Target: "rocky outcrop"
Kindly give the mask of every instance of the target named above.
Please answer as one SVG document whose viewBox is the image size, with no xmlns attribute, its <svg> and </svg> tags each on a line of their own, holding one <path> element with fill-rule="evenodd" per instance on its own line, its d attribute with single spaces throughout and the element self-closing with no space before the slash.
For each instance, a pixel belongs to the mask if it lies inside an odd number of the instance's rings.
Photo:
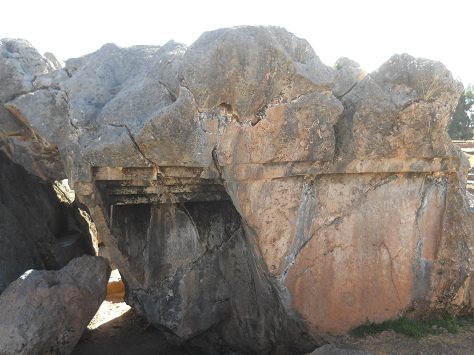
<svg viewBox="0 0 474 355">
<path fill-rule="evenodd" d="M 0 151 L 0 294 L 12 282 L 22 275 L 28 269 L 50 269 L 57 270 L 65 266 L 71 260 L 84 254 L 95 254 L 86 221 L 82 217 L 75 206 L 60 201 L 51 184 L 45 184 L 39 179 L 29 174 L 20 166 L 12 162 L 4 153 Z"/>
<path fill-rule="evenodd" d="M 33 46 L 24 40 L 2 39 L 0 43 L 0 97 L 2 105 L 0 107 L 0 148 L 13 160 L 23 165 L 28 171 L 45 179 L 59 180 L 67 178 L 56 147 L 44 139 L 23 117 L 15 116 L 5 108 L 5 103 L 24 95 L 28 96 L 42 89 L 51 90 L 53 96 L 60 80 L 65 78 L 58 66 L 58 61 L 52 56 L 52 61 L 40 55 Z M 49 105 L 38 107 L 33 111 L 43 118 L 48 117 Z"/>
<path fill-rule="evenodd" d="M 207 32 L 189 47 L 171 41 L 165 45 L 122 48 L 109 44 L 94 53 L 67 61 L 65 68 L 39 75 L 34 82 L 45 83 L 37 90 L 12 96 L 4 105 L 14 123 L 25 125 L 19 137 L 28 142 L 33 154 L 23 160 L 26 166 L 39 155 L 61 161 L 77 195 L 89 209 L 111 257 L 120 270 L 126 284 L 128 302 L 174 340 L 209 353 L 243 352 L 248 353 L 309 353 L 327 334 L 341 334 L 363 323 L 381 321 L 408 312 L 427 314 L 447 311 L 458 313 L 472 310 L 472 216 L 465 198 L 466 159 L 452 144 L 444 128 L 463 88 L 441 63 L 399 54 L 368 75 L 356 62 L 342 57 L 334 68 L 322 63 L 307 42 L 277 27 L 241 27 Z M 62 173 L 48 165 L 39 175 L 54 179 Z"/>
<path fill-rule="evenodd" d="M 47 271 L 29 270 L 9 286 L 0 297 L 0 354 L 69 354 L 72 350 L 103 301 L 106 297 L 107 283 L 110 273 L 110 268 L 106 259 L 86 255 L 71 261 L 66 267 L 58 271 Z"/>
</svg>

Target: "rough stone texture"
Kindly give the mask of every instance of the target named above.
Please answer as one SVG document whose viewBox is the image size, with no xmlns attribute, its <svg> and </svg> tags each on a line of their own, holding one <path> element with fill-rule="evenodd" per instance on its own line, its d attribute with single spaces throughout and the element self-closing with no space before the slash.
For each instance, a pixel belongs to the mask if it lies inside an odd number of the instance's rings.
<svg viewBox="0 0 474 355">
<path fill-rule="evenodd" d="M 40 55 L 33 46 L 23 39 L 1 39 L 0 44 L 0 97 L 1 101 L 0 114 L 0 147 L 12 160 L 21 164 L 30 172 L 37 175 L 46 180 L 57 180 L 66 178 L 63 165 L 56 147 L 34 129 L 21 114 L 11 109 L 16 117 L 5 109 L 6 103 L 26 94 L 28 98 L 34 96 L 37 90 L 43 87 L 50 89 L 68 76 L 58 74 L 63 72 L 58 65 L 58 61 L 52 61 Z M 45 110 L 36 108 L 36 113 L 42 112 L 43 116 L 34 117 L 44 119 L 54 107 L 46 107 L 52 103 L 47 101 L 43 104 L 38 101 L 34 103 L 42 105 Z M 63 126 L 67 123 L 63 120 L 68 115 L 62 114 L 63 122 L 55 122 Z M 54 96 L 54 91 L 46 94 L 50 97 Z M 47 85 L 42 78 L 48 78 Z"/>
<path fill-rule="evenodd" d="M 289 346 L 310 349 L 316 345 L 304 333 L 304 328 L 297 325 L 294 320 L 282 313 L 282 306 L 275 295 L 276 291 L 269 278 L 259 274 L 252 255 L 252 249 L 248 242 L 248 235 L 236 210 L 229 201 L 217 202 L 194 202 L 179 204 L 169 204 L 133 206 L 114 206 L 112 231 L 113 235 L 122 235 L 126 231 L 125 238 L 118 241 L 118 248 L 131 264 L 130 269 L 140 270 L 140 273 L 134 273 L 135 279 L 126 276 L 128 302 L 138 307 L 138 311 L 148 315 L 149 321 L 163 329 L 171 340 L 181 341 L 193 338 L 193 344 L 205 354 L 239 348 L 244 352 L 269 353 L 278 342 Z M 202 333 L 214 326 L 216 332 L 211 336 Z M 137 235 L 144 236 L 140 242 L 131 243 Z M 235 294 L 245 294 L 246 298 L 235 298 Z M 275 324 L 277 328 L 267 327 L 268 323 Z M 301 337 L 301 345 L 293 342 Z"/>
<path fill-rule="evenodd" d="M 20 166 L 13 163 L 0 151 L 0 294 L 12 282 L 29 269 L 59 269 L 63 267 L 72 259 L 85 254 L 94 254 L 90 235 L 86 223 L 78 214 L 75 207 L 60 201 L 52 186 L 29 174 Z"/>
<path fill-rule="evenodd" d="M 444 129 L 448 122 L 453 108 L 457 103 L 457 98 L 461 84 L 453 79 L 450 72 L 440 63 L 419 59 L 404 54 L 394 56 L 375 72 L 367 76 L 347 94 L 342 99 L 345 110 L 336 127 L 341 151 L 339 154 L 345 158 L 410 158 L 443 158 L 456 156 L 454 147 Z"/>
<path fill-rule="evenodd" d="M 441 63 L 401 54 L 393 56 L 375 72 L 368 74 L 354 61 L 342 57 L 333 68 L 322 63 L 307 42 L 277 27 L 240 27 L 207 32 L 189 47 L 171 41 L 165 45 L 122 48 L 109 44 L 94 53 L 67 61 L 64 69 L 39 75 L 35 81 L 45 86 L 32 93 L 22 93 L 5 102 L 4 122 L 13 127 L 22 124 L 30 134 L 20 135 L 36 155 L 57 149 L 67 174 L 82 202 L 87 205 L 112 259 L 125 278 L 128 302 L 171 338 L 206 353 L 303 353 L 312 350 L 327 334 L 341 334 L 365 322 L 380 321 L 406 313 L 439 314 L 447 310 L 455 314 L 472 311 L 473 299 L 472 269 L 473 217 L 467 206 L 465 192 L 466 159 L 452 144 L 444 128 L 463 88 Z M 56 176 L 54 170 L 39 169 L 44 176 Z"/>
<path fill-rule="evenodd" d="M 29 92 L 34 88 L 33 83 L 37 76 L 43 74 L 59 69 L 57 65 L 39 54 L 34 47 L 25 40 L 17 39 L 2 39 L 0 42 L 0 61 L 2 65 L 0 67 L 0 76 L 2 84 L 0 95 L 4 103 L 22 94 Z"/>
<path fill-rule="evenodd" d="M 86 255 L 71 261 L 66 267 L 58 271 L 45 271 L 29 270 L 9 286 L 0 297 L 0 354 L 70 354 L 86 327 L 97 311 L 106 296 L 107 282 L 110 275 L 110 268 L 106 259 Z"/>
<path fill-rule="evenodd" d="M 306 355 L 374 355 L 372 351 L 352 349 L 340 348 L 331 344 L 328 344 L 318 348 L 309 354 Z"/>
<path fill-rule="evenodd" d="M 335 86 L 333 92 L 336 97 L 341 97 L 347 93 L 359 82 L 367 75 L 366 71 L 356 62 L 346 57 L 342 57 L 336 62 L 335 67 L 338 71 L 337 81 Z"/>
</svg>

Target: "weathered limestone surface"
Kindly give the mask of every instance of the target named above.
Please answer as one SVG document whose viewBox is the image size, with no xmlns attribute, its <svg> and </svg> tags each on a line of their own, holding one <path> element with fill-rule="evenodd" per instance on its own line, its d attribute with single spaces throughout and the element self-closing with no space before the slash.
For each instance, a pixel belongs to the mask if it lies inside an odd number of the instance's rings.
<svg viewBox="0 0 474 355">
<path fill-rule="evenodd" d="M 105 298 L 107 289 L 107 282 L 110 275 L 110 268 L 106 259 L 85 255 L 71 261 L 67 266 L 58 271 L 46 271 L 30 270 L 26 272 L 9 286 L 0 297 L 0 354 L 70 354 L 85 329 Z"/>
<path fill-rule="evenodd" d="M 240 27 L 207 32 L 189 47 L 171 41 L 163 46 L 137 46 L 123 49 L 108 43 L 98 51 L 66 62 L 65 68 L 47 71 L 33 80 L 39 87 L 10 95 L 5 103 L 0 126 L 19 125 L 18 134 L 3 138 L 9 155 L 45 179 L 57 179 L 63 172 L 54 165 L 59 161 L 82 202 L 87 205 L 113 260 L 119 268 L 126 283 L 128 301 L 171 338 L 209 354 L 234 351 L 262 353 L 309 353 L 327 334 L 341 334 L 365 322 L 381 321 L 404 313 L 429 314 L 472 312 L 474 286 L 472 280 L 473 217 L 466 202 L 465 180 L 466 160 L 450 141 L 445 129 L 463 87 L 441 63 L 405 55 L 394 55 L 375 72 L 368 74 L 354 61 L 342 57 L 334 68 L 323 64 L 307 42 L 277 27 Z M 15 57 L 5 44 L 8 59 Z M 11 143 L 18 138 L 26 143 Z"/>
<path fill-rule="evenodd" d="M 6 103 L 25 95 L 29 97 L 42 88 L 52 91 L 46 95 L 54 96 L 59 81 L 68 77 L 63 75 L 64 71 L 57 66 L 57 60 L 52 56 L 52 61 L 40 55 L 26 40 L 1 39 L 0 44 L 0 98 L 2 104 L 0 108 L 0 148 L 9 155 L 11 159 L 21 164 L 32 173 L 38 175 L 46 180 L 49 178 L 62 179 L 66 178 L 63 165 L 60 159 L 55 146 L 49 142 L 41 135 L 18 112 L 15 116 L 11 112 L 5 109 Z M 44 118 L 53 107 L 48 107 L 51 102 L 37 103 L 44 107 L 36 107 L 36 114 Z"/>
</svg>

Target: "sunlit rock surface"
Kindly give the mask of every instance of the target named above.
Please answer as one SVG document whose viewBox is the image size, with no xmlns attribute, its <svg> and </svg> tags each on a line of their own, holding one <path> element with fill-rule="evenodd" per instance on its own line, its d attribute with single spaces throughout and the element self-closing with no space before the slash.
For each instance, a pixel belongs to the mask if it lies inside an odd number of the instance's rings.
<svg viewBox="0 0 474 355">
<path fill-rule="evenodd" d="M 88 207 L 112 259 L 122 273 L 127 289 L 127 301 L 176 342 L 184 342 L 206 353 L 244 352 L 267 353 L 297 353 L 312 350 L 329 334 L 341 334 L 365 322 L 378 322 L 404 313 L 431 314 L 468 312 L 472 310 L 472 247 L 473 217 L 466 204 L 465 187 L 466 160 L 450 141 L 445 129 L 463 88 L 441 63 L 405 55 L 394 55 L 376 71 L 367 75 L 357 62 L 342 57 L 333 68 L 322 63 L 308 42 L 278 27 L 239 27 L 207 32 L 189 47 L 172 41 L 162 46 L 140 46 L 121 48 L 111 44 L 83 57 L 67 61 L 64 68 L 48 68 L 29 82 L 21 72 L 10 87 L 21 86 L 3 104 L 0 127 L 17 126 L 16 133 L 3 134 L 3 149 L 28 169 L 47 179 L 58 179 L 65 172 L 81 201 Z M 22 42 L 2 47 L 5 60 L 15 62 L 15 48 L 28 45 Z M 37 54 L 36 61 L 47 60 Z"/>
<path fill-rule="evenodd" d="M 107 283 L 110 273 L 110 268 L 107 259 L 85 255 L 79 258 L 75 258 L 63 268 L 57 271 L 29 270 L 16 280 L 10 284 L 0 296 L 0 353 L 5 355 L 66 354 L 70 354 L 85 329 L 105 298 L 107 291 Z"/>
</svg>

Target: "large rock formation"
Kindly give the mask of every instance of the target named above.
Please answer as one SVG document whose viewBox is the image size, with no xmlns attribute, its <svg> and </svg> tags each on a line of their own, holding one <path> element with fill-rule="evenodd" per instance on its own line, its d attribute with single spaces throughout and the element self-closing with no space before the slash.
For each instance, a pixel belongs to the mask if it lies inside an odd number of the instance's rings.
<svg viewBox="0 0 474 355">
<path fill-rule="evenodd" d="M 66 178 L 63 165 L 55 148 L 43 151 L 40 147 L 43 138 L 4 107 L 5 103 L 17 97 L 36 90 L 40 82 L 44 83 L 47 79 L 47 73 L 59 68 L 58 64 L 42 56 L 30 45 L 25 41 L 1 40 L 0 45 L 0 97 L 2 101 L 0 108 L 0 294 L 13 281 L 29 269 L 50 269 L 57 270 L 65 266 L 71 260 L 84 254 L 95 254 L 88 225 L 76 207 L 67 202 L 62 203 L 50 183 L 46 183 L 26 172 L 24 168 L 14 163 L 22 164 L 28 171 L 48 181 Z M 33 108 L 44 114 L 47 109 L 43 106 Z M 49 56 L 53 61 L 55 56 Z"/>
<path fill-rule="evenodd" d="M 72 351 L 85 329 L 105 298 L 107 289 L 107 282 L 110 275 L 110 269 L 107 259 L 85 255 L 71 261 L 67 266 L 58 271 L 47 271 L 29 270 L 10 285 L 0 297 L 0 353 L 5 355 L 68 354 Z"/>
<path fill-rule="evenodd" d="M 4 107 L 6 103 L 28 93 L 33 93 L 44 87 L 50 89 L 55 88 L 59 80 L 64 77 L 59 69 L 57 61 L 52 56 L 53 62 L 45 57 L 41 56 L 27 41 L 3 39 L 0 43 L 0 97 L 2 105 L 0 107 L 0 147 L 12 160 L 21 164 L 32 173 L 36 174 L 46 180 L 50 179 L 61 180 L 67 177 L 57 151 L 54 146 L 45 141 L 43 137 L 27 122 L 21 117 L 15 116 Z M 35 107 L 37 113 L 45 117 L 49 117 L 47 113 L 50 108 L 47 104 L 42 107 Z M 51 71 L 54 75 L 50 75 Z"/>
<path fill-rule="evenodd" d="M 10 95 L 4 105 L 7 111 L 1 125 L 17 125 L 16 133 L 5 137 L 10 155 L 45 179 L 58 179 L 64 170 L 82 202 L 87 205 L 112 258 L 126 281 L 128 302 L 174 340 L 209 353 L 241 352 L 250 353 L 297 353 L 312 350 L 327 334 L 341 334 L 363 323 L 380 321 L 408 312 L 425 314 L 471 312 L 473 299 L 472 268 L 473 218 L 465 198 L 466 159 L 452 144 L 444 128 L 463 88 L 441 63 L 398 54 L 368 76 L 355 62 L 343 57 L 334 68 L 322 63 L 307 42 L 277 27 L 240 27 L 204 33 L 190 48 L 172 41 L 163 46 L 137 46 L 123 49 L 109 43 L 96 52 L 67 62 L 65 68 L 38 74 L 30 83 L 33 88 Z M 4 41 L 7 60 L 19 60 L 15 51 L 23 42 Z M 28 143 L 18 148 L 18 137 Z"/>
</svg>

